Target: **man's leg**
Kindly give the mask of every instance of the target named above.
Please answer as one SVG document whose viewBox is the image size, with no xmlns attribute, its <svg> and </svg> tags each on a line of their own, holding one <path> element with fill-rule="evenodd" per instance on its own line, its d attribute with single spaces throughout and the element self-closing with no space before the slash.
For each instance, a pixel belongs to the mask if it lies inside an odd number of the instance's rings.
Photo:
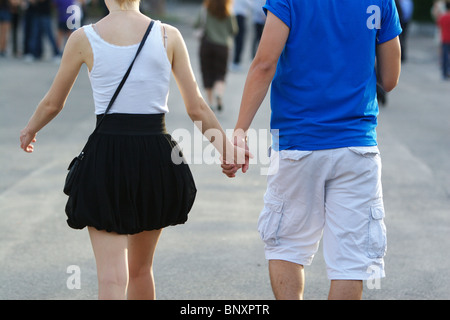
<svg viewBox="0 0 450 320">
<path fill-rule="evenodd" d="M 269 172 L 276 172 L 268 176 L 268 184 L 264 199 L 264 206 L 258 221 L 258 229 L 265 244 L 265 255 L 269 263 L 269 271 L 273 291 L 276 299 L 284 300 L 291 299 L 303 299 L 304 287 L 304 265 L 310 265 L 319 246 L 324 224 L 324 183 L 327 173 L 330 169 L 327 165 L 329 158 L 327 152 L 299 151 L 286 150 L 281 153 L 272 152 Z"/>
<path fill-rule="evenodd" d="M 303 300 L 304 284 L 304 270 L 303 265 L 281 260 L 269 260 L 269 273 L 273 292 L 277 300 Z"/>
<path fill-rule="evenodd" d="M 331 284 L 328 299 L 331 300 L 362 300 L 363 285 L 362 280 L 331 280 Z"/>
<path fill-rule="evenodd" d="M 381 173 L 381 161 L 377 147 L 353 147 L 334 150 L 335 168 L 334 177 L 327 182 L 326 189 L 326 221 L 323 238 L 324 259 L 327 265 L 328 276 L 331 281 L 329 299 L 361 299 L 363 288 L 362 281 L 368 279 L 372 267 L 380 271 L 379 277 L 384 277 L 384 266 L 383 259 L 386 248 L 386 230 L 384 222 L 384 208 L 382 196 Z"/>
</svg>

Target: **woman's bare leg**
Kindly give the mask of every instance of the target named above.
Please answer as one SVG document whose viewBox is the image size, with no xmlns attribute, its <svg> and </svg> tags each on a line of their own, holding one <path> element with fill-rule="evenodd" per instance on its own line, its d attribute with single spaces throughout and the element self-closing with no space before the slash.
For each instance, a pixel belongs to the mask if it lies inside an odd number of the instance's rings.
<svg viewBox="0 0 450 320">
<path fill-rule="evenodd" d="M 155 288 L 153 276 L 153 259 L 156 247 L 162 230 L 154 230 L 152 231 L 145 231 L 138 234 L 128 236 L 128 256 L 129 276 L 128 299 L 133 300 L 155 300 Z"/>
<path fill-rule="evenodd" d="M 121 235 L 104 231 L 100 231 L 92 227 L 88 227 L 90 237 L 97 265 L 98 287 L 98 298 L 102 300 L 121 300 L 126 299 L 126 295 L 128 280 L 127 247 L 127 235 Z"/>
</svg>

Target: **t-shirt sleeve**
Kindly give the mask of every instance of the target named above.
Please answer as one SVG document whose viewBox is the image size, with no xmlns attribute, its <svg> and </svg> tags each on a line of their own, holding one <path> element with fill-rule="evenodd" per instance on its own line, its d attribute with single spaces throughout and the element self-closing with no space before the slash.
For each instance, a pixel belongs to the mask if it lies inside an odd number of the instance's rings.
<svg viewBox="0 0 450 320">
<path fill-rule="evenodd" d="M 381 27 L 378 31 L 377 38 L 377 45 L 391 40 L 398 36 L 402 31 L 398 12 L 395 4 L 395 0 L 384 0 L 383 3 L 381 22 Z"/>
<path fill-rule="evenodd" d="M 288 0 L 267 0 L 266 4 L 262 7 L 266 15 L 268 10 L 282 21 L 290 28 L 291 28 L 291 14 L 290 5 Z"/>
</svg>

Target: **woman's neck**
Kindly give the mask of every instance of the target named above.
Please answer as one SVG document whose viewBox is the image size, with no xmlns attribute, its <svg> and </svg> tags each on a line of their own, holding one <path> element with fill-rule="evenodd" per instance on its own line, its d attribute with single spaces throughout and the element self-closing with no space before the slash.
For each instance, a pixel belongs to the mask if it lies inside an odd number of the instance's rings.
<svg viewBox="0 0 450 320">
<path fill-rule="evenodd" d="M 128 4 L 122 7 L 114 0 L 109 0 L 111 1 L 105 1 L 105 2 L 110 13 L 115 13 L 134 12 L 140 12 L 139 7 L 139 1 L 136 1 Z"/>
</svg>

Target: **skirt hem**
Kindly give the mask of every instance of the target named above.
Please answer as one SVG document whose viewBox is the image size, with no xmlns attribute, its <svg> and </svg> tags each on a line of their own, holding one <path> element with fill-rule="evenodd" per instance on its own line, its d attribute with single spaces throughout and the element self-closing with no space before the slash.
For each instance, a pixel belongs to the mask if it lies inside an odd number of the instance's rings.
<svg viewBox="0 0 450 320">
<path fill-rule="evenodd" d="M 90 227 L 94 228 L 99 231 L 105 231 L 109 233 L 116 233 L 122 235 L 132 235 L 140 233 L 146 231 L 151 231 L 163 229 L 172 226 L 182 225 L 186 223 L 187 219 L 186 220 L 172 223 L 168 224 L 164 224 L 160 226 L 154 226 L 144 227 L 130 231 L 123 230 L 119 230 L 115 228 L 107 228 L 99 226 L 91 225 L 77 225 L 72 222 L 68 220 L 67 221 L 68 226 L 73 229 L 76 230 L 82 230 L 85 228 Z"/>
</svg>

